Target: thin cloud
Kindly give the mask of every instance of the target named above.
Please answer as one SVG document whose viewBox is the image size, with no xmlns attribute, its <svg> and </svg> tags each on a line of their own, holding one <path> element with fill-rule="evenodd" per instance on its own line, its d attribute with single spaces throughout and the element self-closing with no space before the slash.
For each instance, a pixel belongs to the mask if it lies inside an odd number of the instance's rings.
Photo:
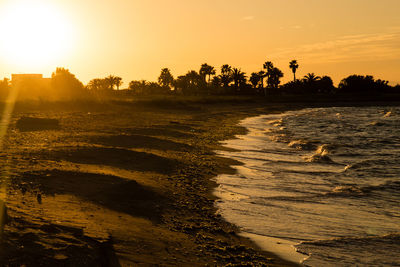
<svg viewBox="0 0 400 267">
<path fill-rule="evenodd" d="M 398 45 L 400 42 L 400 32 L 394 32 L 396 33 L 374 34 L 352 35 L 343 36 L 331 41 L 322 42 L 304 45 L 294 48 L 281 49 L 274 54 L 269 56 L 272 58 L 283 58 L 295 56 L 308 59 L 306 60 L 314 63 L 325 62 L 343 62 L 355 60 L 359 61 L 400 59 L 400 49 L 398 49 Z"/>
<path fill-rule="evenodd" d="M 255 17 L 253 16 L 244 16 L 246 17 L 242 17 L 241 20 L 244 21 L 250 21 L 255 19 Z"/>
</svg>

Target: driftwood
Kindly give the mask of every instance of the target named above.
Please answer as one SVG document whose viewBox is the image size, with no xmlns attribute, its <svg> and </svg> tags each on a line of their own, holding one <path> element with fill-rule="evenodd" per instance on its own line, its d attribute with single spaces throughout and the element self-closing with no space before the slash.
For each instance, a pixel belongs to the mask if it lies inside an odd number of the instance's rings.
<svg viewBox="0 0 400 267">
<path fill-rule="evenodd" d="M 60 127 L 59 122 L 59 120 L 55 119 L 36 118 L 32 117 L 22 117 L 17 121 L 16 126 L 20 131 L 33 131 L 48 130 L 57 129 Z"/>
</svg>

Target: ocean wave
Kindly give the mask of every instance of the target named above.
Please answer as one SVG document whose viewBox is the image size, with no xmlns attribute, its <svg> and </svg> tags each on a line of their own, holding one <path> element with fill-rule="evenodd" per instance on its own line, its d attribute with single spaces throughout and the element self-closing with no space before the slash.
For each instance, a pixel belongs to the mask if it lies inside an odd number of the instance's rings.
<svg viewBox="0 0 400 267">
<path fill-rule="evenodd" d="M 286 134 L 276 134 L 268 137 L 272 141 L 282 143 L 287 143 L 289 142 L 288 137 Z"/>
<path fill-rule="evenodd" d="M 374 191 L 384 191 L 393 193 L 400 192 L 400 181 L 396 181 L 390 180 L 382 184 L 373 186 L 365 186 L 363 190 L 367 192 Z"/>
<path fill-rule="evenodd" d="M 389 180 L 391 181 L 386 181 L 385 183 L 377 185 L 364 186 L 350 185 L 340 185 L 333 188 L 331 192 L 325 193 L 324 196 L 344 197 L 355 196 L 359 197 L 361 196 L 365 196 L 373 192 L 388 192 L 393 193 L 400 192 L 400 181 L 395 181 Z"/>
<path fill-rule="evenodd" d="M 315 153 L 317 154 L 324 155 L 328 155 L 330 152 L 331 146 L 326 144 L 322 144 L 324 145 L 319 146 L 316 151 Z"/>
<path fill-rule="evenodd" d="M 283 124 L 283 120 L 281 119 L 277 119 L 275 120 L 271 120 L 266 122 L 267 124 L 277 127 L 281 127 Z"/>
<path fill-rule="evenodd" d="M 392 233 L 386 235 L 376 236 L 354 237 L 346 237 L 323 240 L 309 241 L 305 241 L 295 246 L 297 252 L 311 256 L 302 263 L 307 266 L 400 266 L 400 233 Z"/>
<path fill-rule="evenodd" d="M 364 244 L 366 243 L 377 242 L 394 243 L 400 245 L 400 232 L 396 233 L 392 233 L 380 236 L 376 236 L 356 237 L 349 237 L 335 238 L 324 240 L 309 241 L 305 241 L 301 242 L 298 246 L 307 245 L 313 245 L 329 247 L 328 246 L 334 247 L 338 247 L 338 245 L 343 244 L 355 243 L 360 244 Z"/>
<path fill-rule="evenodd" d="M 315 154 L 310 157 L 305 157 L 305 159 L 307 162 L 314 163 L 322 163 L 326 164 L 335 163 L 330 157 L 326 155 Z"/>
<path fill-rule="evenodd" d="M 320 203 L 320 199 L 333 198 L 350 198 L 354 197 L 358 198 L 363 197 L 370 197 L 372 192 L 387 192 L 393 194 L 400 192 L 400 181 L 388 181 L 382 184 L 374 186 L 360 186 L 352 184 L 353 185 L 339 185 L 331 189 L 331 191 L 327 192 L 308 194 L 304 192 L 299 192 L 293 189 L 293 192 L 300 193 L 303 195 L 293 196 L 280 196 L 264 197 L 261 199 L 272 201 L 302 202 L 303 203 Z"/>
<path fill-rule="evenodd" d="M 341 196 L 345 197 L 352 196 L 361 196 L 365 195 L 367 191 L 355 185 L 342 185 L 334 187 L 331 192 L 323 194 L 326 196 Z"/>
<path fill-rule="evenodd" d="M 377 159 L 373 159 L 369 160 L 365 160 L 352 164 L 348 164 L 350 165 L 346 166 L 345 171 L 358 170 L 364 170 L 377 169 L 381 169 L 383 165 L 384 166 L 391 165 L 395 166 L 397 164 L 397 160 Z"/>
<path fill-rule="evenodd" d="M 295 140 L 290 142 L 289 142 L 288 146 L 292 148 L 294 148 L 298 150 L 310 150 L 315 149 L 315 144 L 308 142 L 304 140 Z"/>
<path fill-rule="evenodd" d="M 326 144 L 324 144 L 319 146 L 313 155 L 309 157 L 305 157 L 305 159 L 307 162 L 316 163 L 320 163 L 329 164 L 336 163 L 327 155 L 330 153 L 329 151 L 330 146 Z"/>
</svg>

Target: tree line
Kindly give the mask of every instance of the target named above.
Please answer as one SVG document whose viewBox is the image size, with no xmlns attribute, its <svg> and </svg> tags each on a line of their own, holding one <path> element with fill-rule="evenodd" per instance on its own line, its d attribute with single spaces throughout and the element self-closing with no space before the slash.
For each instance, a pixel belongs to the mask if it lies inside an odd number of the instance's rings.
<svg viewBox="0 0 400 267">
<path fill-rule="evenodd" d="M 68 69 L 58 68 L 52 74 L 49 85 L 43 86 L 28 83 L 23 86 L 22 91 L 39 98 L 47 98 L 61 100 L 66 100 L 80 98 L 103 97 L 122 95 L 126 96 L 147 95 L 257 95 L 261 97 L 271 95 L 322 95 L 345 94 L 366 94 L 370 95 L 384 93 L 391 93 L 400 94 L 400 85 L 390 86 L 386 80 L 376 79 L 369 75 L 351 75 L 344 78 L 336 88 L 330 76 L 318 76 L 312 72 L 299 79 L 295 76 L 299 67 L 297 60 L 291 60 L 288 65 L 293 75 L 293 80 L 281 85 L 281 80 L 284 75 L 282 71 L 274 65 L 270 60 L 261 65 L 260 71 L 251 73 L 249 76 L 239 68 L 225 64 L 220 67 L 219 71 L 213 66 L 206 63 L 202 64 L 198 71 L 190 70 L 185 75 L 181 75 L 174 78 L 169 68 L 162 68 L 157 82 L 151 82 L 144 80 L 134 80 L 129 82 L 127 90 L 119 90 L 123 83 L 121 77 L 112 75 L 102 78 L 91 79 L 86 86 L 76 78 Z M 4 99 L 11 87 L 10 80 L 5 79 L 0 82 L 0 98 Z M 36 90 L 33 89 L 36 85 Z"/>
<path fill-rule="evenodd" d="M 281 85 L 281 80 L 284 76 L 283 72 L 270 61 L 264 63 L 261 70 L 253 73 L 249 76 L 239 68 L 233 67 L 227 64 L 222 65 L 218 75 L 216 68 L 205 63 L 201 65 L 199 71 L 191 70 L 184 75 L 179 76 L 175 79 L 169 68 L 163 68 L 158 79 L 158 83 L 144 81 L 130 81 L 128 89 L 132 94 L 139 95 L 164 94 L 201 95 L 258 95 L 262 96 L 273 95 L 303 95 L 316 94 L 320 95 L 339 94 L 359 94 L 394 93 L 400 93 L 400 85 L 390 86 L 387 81 L 379 79 L 375 80 L 373 76 L 367 75 L 351 75 L 345 78 L 335 87 L 332 79 L 328 76 L 318 76 L 312 72 L 299 79 L 296 78 L 296 74 L 299 67 L 297 60 L 291 60 L 288 66 L 292 70 L 293 80 Z"/>
</svg>

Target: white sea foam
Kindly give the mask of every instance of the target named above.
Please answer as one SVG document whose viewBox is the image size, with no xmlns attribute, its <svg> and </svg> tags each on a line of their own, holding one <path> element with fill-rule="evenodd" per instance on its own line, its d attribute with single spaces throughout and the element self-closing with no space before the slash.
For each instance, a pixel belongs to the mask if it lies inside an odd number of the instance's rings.
<svg viewBox="0 0 400 267">
<path fill-rule="evenodd" d="M 222 151 L 221 155 L 241 161 L 244 165 L 234 167 L 238 170 L 236 175 L 222 175 L 216 178 L 221 185 L 217 190 L 221 200 L 216 203 L 220 214 L 229 221 L 241 227 L 246 236 L 252 239 L 266 250 L 273 250 L 282 257 L 298 263 L 304 255 L 296 253 L 293 244 L 303 242 L 297 249 L 312 256 L 304 262 L 311 266 L 349 266 L 353 265 L 368 266 L 377 262 L 384 266 L 400 265 L 400 250 L 396 244 L 399 240 L 395 238 L 386 238 L 386 234 L 398 231 L 400 223 L 400 212 L 393 203 L 400 203 L 400 169 L 398 165 L 400 158 L 398 146 L 400 131 L 400 108 L 394 107 L 382 123 L 371 127 L 370 121 L 382 122 L 382 114 L 375 108 L 334 108 L 308 109 L 281 114 L 260 116 L 246 119 L 240 124 L 250 130 L 247 135 L 225 142 L 226 146 L 237 149 L 236 151 Z M 368 259 L 363 257 L 364 249 L 368 249 Z M 365 239 L 365 245 L 360 241 Z M 367 239 L 372 236 L 373 240 Z"/>
</svg>

